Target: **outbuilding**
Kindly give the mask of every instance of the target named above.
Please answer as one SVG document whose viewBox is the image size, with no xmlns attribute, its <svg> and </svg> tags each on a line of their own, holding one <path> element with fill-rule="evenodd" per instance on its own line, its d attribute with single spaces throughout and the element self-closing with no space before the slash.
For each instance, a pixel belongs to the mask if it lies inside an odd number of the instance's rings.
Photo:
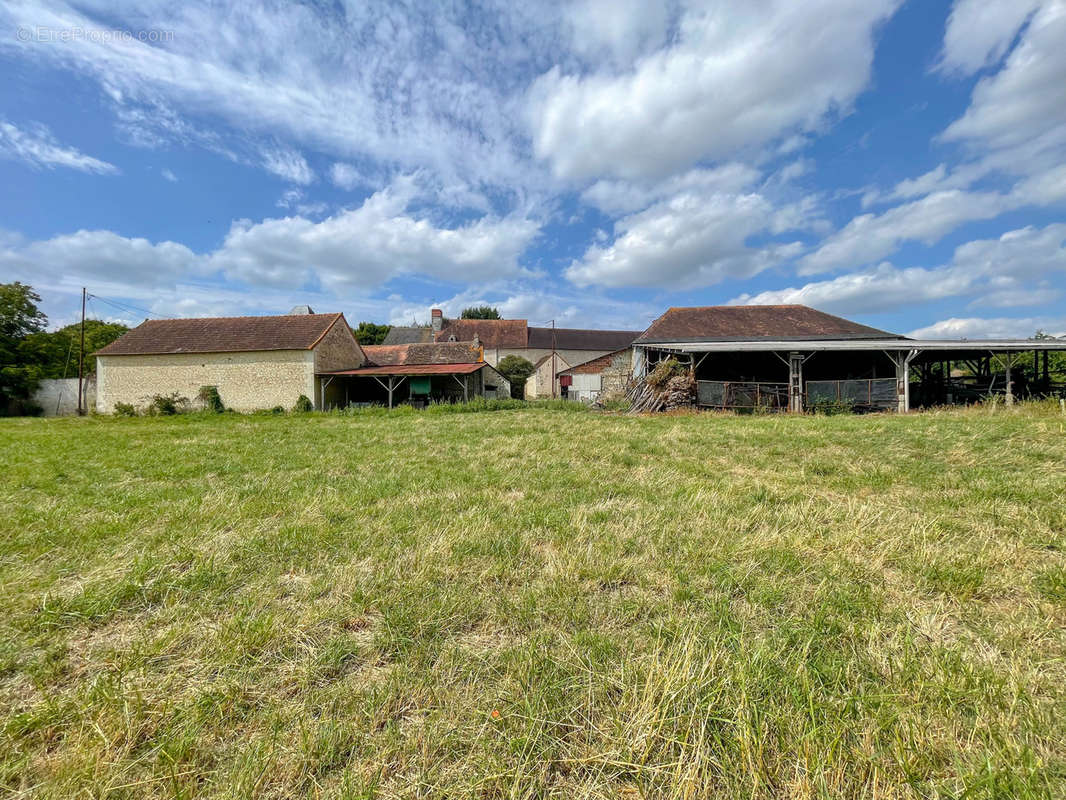
<svg viewBox="0 0 1066 800">
<path fill-rule="evenodd" d="M 746 306 L 670 308 L 634 342 L 634 374 L 643 377 L 661 360 L 672 357 L 693 368 L 697 384 L 698 405 L 709 408 L 802 410 L 825 403 L 841 403 L 860 410 L 909 410 L 916 399 L 920 405 L 938 405 L 1000 394 L 1008 404 L 1020 393 L 1019 358 L 1030 353 L 1039 365 L 1041 353 L 1066 349 L 1066 341 L 1053 339 L 919 340 L 880 330 L 801 305 Z M 1050 383 L 1045 356 L 1042 375 L 1025 388 L 1027 394 L 1049 393 L 1057 389 Z M 965 376 L 957 376 L 952 365 L 966 364 Z"/>
<path fill-rule="evenodd" d="M 430 404 L 466 401 L 479 397 L 489 399 L 510 397 L 510 385 L 506 378 L 484 360 L 484 353 L 480 345 L 464 342 L 450 343 L 414 343 L 402 345 L 363 346 L 366 363 L 358 368 L 337 370 L 320 373 L 325 408 L 378 404 L 393 407 L 402 403 L 422 407 Z"/>
<path fill-rule="evenodd" d="M 215 386 L 225 406 L 241 412 L 275 407 L 292 408 L 302 394 L 322 408 L 322 374 L 336 370 L 360 368 L 367 360 L 342 313 L 183 319 L 147 320 L 94 354 L 97 360 L 97 412 L 112 413 L 119 402 L 137 407 L 146 405 L 154 395 L 175 394 L 193 400 L 204 386 Z"/>
</svg>

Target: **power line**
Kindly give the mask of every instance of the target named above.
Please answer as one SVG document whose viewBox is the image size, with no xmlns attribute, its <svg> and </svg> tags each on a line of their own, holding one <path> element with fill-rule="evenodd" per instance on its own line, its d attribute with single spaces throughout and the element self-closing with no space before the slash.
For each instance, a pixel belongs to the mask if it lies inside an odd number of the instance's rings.
<svg viewBox="0 0 1066 800">
<path fill-rule="evenodd" d="M 88 297 L 99 300 L 120 309 L 120 310 L 144 313 L 150 316 L 173 319 L 173 316 L 162 314 L 139 307 L 106 298 L 96 295 L 90 294 Z"/>
</svg>

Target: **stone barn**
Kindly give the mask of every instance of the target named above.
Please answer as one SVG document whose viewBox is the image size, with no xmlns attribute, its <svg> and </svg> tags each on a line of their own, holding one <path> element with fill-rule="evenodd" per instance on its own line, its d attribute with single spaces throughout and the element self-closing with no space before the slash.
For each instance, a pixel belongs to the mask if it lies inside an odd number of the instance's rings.
<svg viewBox="0 0 1066 800">
<path fill-rule="evenodd" d="M 203 386 L 215 386 L 225 406 L 241 412 L 277 407 L 291 408 L 302 394 L 322 407 L 322 374 L 362 366 L 367 360 L 342 313 L 185 319 L 147 320 L 94 354 L 97 360 L 96 410 L 100 413 L 113 413 L 117 402 L 143 408 L 153 396 L 175 393 L 194 401 Z"/>
</svg>

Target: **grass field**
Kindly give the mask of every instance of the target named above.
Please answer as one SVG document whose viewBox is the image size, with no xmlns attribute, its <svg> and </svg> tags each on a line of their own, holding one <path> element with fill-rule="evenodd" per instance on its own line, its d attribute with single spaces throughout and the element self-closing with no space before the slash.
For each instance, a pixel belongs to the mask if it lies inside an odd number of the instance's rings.
<svg viewBox="0 0 1066 800">
<path fill-rule="evenodd" d="M 391 414 L 0 421 L 0 797 L 208 797 L 1059 798 L 1066 793 L 1066 417 L 1048 406 L 863 417 L 626 417 L 541 409 L 472 414 Z"/>
</svg>

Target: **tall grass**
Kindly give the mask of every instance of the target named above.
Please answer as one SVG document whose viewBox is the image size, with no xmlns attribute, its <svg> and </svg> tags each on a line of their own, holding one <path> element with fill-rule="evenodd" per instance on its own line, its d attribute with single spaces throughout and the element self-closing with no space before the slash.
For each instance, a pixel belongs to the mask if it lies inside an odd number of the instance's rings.
<svg viewBox="0 0 1066 800">
<path fill-rule="evenodd" d="M 443 410 L 333 414 L 0 421 L 0 794 L 15 797 L 245 797 L 1054 798 L 1066 795 L 1066 416 L 1046 405 L 867 417 L 690 415 L 648 418 L 570 413 L 539 405 L 472 415 Z"/>
</svg>

